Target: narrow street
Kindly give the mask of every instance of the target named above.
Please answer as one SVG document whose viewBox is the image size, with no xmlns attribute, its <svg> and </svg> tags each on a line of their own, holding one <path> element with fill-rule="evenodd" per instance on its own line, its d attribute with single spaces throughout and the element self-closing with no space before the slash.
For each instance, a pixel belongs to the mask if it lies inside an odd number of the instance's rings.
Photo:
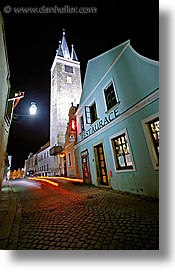
<svg viewBox="0 0 175 275">
<path fill-rule="evenodd" d="M 139 250 L 143 249 L 148 250 L 152 250 L 159 249 L 159 206 L 158 201 L 140 196 L 95 187 L 91 187 L 62 180 L 56 180 L 58 186 L 53 186 L 48 183 L 24 179 L 9 181 L 14 194 L 17 199 L 17 209 L 12 227 L 8 244 L 6 249 L 16 249 L 20 250 L 24 249 L 53 250 L 71 249 L 98 250 L 115 250 L 119 249 L 126 250 L 135 249 Z"/>
</svg>

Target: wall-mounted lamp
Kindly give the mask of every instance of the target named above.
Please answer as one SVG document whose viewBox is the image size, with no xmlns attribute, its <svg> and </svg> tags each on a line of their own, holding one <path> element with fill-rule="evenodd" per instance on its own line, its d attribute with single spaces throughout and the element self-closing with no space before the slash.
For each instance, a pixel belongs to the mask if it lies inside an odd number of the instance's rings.
<svg viewBox="0 0 175 275">
<path fill-rule="evenodd" d="M 35 102 L 31 102 L 31 105 L 29 109 L 30 115 L 35 115 L 37 111 L 37 106 Z"/>
<path fill-rule="evenodd" d="M 17 119 L 19 117 L 27 117 L 36 115 L 37 111 L 37 106 L 36 102 L 31 102 L 31 105 L 29 109 L 29 114 L 15 114 L 14 112 L 13 117 L 15 119 Z"/>
</svg>

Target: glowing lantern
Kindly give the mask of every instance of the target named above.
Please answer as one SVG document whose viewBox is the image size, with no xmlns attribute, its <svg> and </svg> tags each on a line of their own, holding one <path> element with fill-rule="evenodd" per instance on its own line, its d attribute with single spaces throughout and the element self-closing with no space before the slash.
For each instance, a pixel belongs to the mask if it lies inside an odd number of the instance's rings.
<svg viewBox="0 0 175 275">
<path fill-rule="evenodd" d="M 59 154 L 60 156 L 60 158 L 64 158 L 65 157 L 65 153 L 63 152 Z"/>
<path fill-rule="evenodd" d="M 71 130 L 74 131 L 76 130 L 76 123 L 74 119 L 72 119 L 71 122 Z"/>
<path fill-rule="evenodd" d="M 35 115 L 37 111 L 37 107 L 35 102 L 32 102 L 30 108 L 29 109 L 30 115 Z"/>
</svg>

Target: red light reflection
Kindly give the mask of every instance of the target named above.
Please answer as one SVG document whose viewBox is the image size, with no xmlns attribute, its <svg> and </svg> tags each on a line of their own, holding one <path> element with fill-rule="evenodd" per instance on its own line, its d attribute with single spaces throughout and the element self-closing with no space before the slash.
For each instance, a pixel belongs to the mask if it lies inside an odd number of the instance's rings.
<svg viewBox="0 0 175 275">
<path fill-rule="evenodd" d="M 72 182 L 76 182 L 83 183 L 83 181 L 84 180 L 75 178 L 61 177 L 44 177 L 40 176 L 42 177 L 30 177 L 29 180 L 31 180 L 43 182 L 48 183 L 54 186 L 59 186 L 59 183 L 58 183 L 53 180 L 59 180 L 59 179 L 68 181 Z"/>
<path fill-rule="evenodd" d="M 41 182 L 45 182 L 55 186 L 59 186 L 59 184 L 53 181 L 45 179 L 46 178 L 38 177 L 39 178 L 31 177 L 33 178 L 29 178 L 29 180 L 40 181 Z"/>
</svg>

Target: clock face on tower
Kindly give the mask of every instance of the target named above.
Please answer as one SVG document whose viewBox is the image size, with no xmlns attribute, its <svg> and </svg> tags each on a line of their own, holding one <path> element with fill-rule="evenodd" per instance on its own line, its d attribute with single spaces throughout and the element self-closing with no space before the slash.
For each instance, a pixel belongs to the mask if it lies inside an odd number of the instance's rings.
<svg viewBox="0 0 175 275">
<path fill-rule="evenodd" d="M 65 72 L 69 73 L 73 73 L 73 67 L 71 66 L 65 65 Z"/>
</svg>

